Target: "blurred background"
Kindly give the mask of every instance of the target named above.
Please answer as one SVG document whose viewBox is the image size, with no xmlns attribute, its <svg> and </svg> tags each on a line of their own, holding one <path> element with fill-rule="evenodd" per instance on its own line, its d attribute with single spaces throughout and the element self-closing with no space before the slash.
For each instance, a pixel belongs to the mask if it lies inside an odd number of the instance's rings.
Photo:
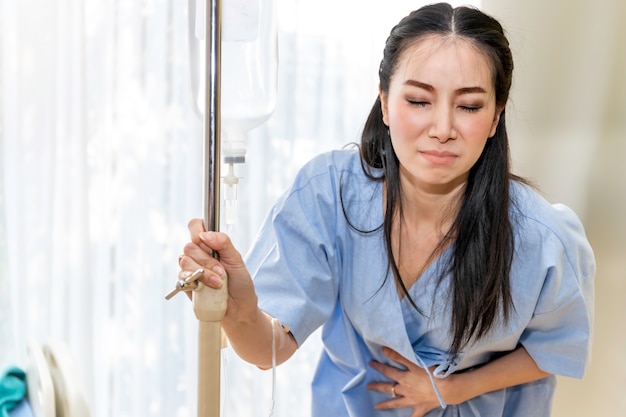
<svg viewBox="0 0 626 417">
<path fill-rule="evenodd" d="M 67 344 L 78 366 L 77 380 L 85 392 L 94 416 L 195 416 L 196 322 L 190 302 L 180 295 L 165 303 L 163 296 L 172 289 L 178 272 L 177 257 L 187 239 L 186 221 L 202 215 L 202 120 L 197 111 L 193 81 L 192 0 L 0 0 L 0 370 L 10 365 L 25 366 L 27 346 L 57 339 Z M 597 258 L 595 335 L 591 366 L 583 380 L 560 379 L 554 410 L 555 417 L 626 416 L 626 188 L 623 156 L 626 152 L 626 5 L 622 0 L 485 0 L 472 2 L 501 21 L 511 42 L 516 64 L 513 90 L 507 113 L 515 170 L 536 182 L 549 200 L 569 205 L 581 216 Z M 357 141 L 364 121 L 377 92 L 377 70 L 386 36 L 396 21 L 425 2 L 400 0 L 385 2 L 354 0 L 277 0 L 280 60 L 276 110 L 268 122 L 248 134 L 248 156 L 239 190 L 239 217 L 231 235 L 242 252 L 246 251 L 272 203 L 289 185 L 299 167 L 317 153 Z M 224 416 L 268 416 L 272 401 L 271 374 L 243 363 L 227 348 L 223 354 Z M 319 340 L 314 334 L 290 362 L 278 368 L 275 416 L 307 416 L 308 386 L 319 351 Z"/>
<path fill-rule="evenodd" d="M 626 398 L 623 394 L 626 387 L 626 231 L 626 170 L 622 157 L 626 150 L 626 30 L 622 23 L 626 17 L 626 3 L 617 0 L 531 1 L 499 0 L 483 0 L 483 8 L 500 19 L 507 29 L 516 61 L 516 76 L 512 100 L 506 114 L 510 119 L 514 165 L 520 173 L 536 180 L 549 200 L 563 202 L 575 209 L 584 223 L 597 260 L 595 333 L 591 366 L 583 381 L 561 378 L 555 402 L 555 416 L 584 416 L 596 413 L 614 417 L 626 415 Z"/>
</svg>

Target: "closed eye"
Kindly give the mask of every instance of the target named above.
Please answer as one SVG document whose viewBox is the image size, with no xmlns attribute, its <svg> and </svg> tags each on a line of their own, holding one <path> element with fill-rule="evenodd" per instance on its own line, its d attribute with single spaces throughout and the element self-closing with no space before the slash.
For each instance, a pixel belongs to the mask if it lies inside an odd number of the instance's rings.
<svg viewBox="0 0 626 417">
<path fill-rule="evenodd" d="M 481 106 L 459 106 L 459 108 L 466 112 L 473 113 L 477 112 L 483 107 Z"/>
<path fill-rule="evenodd" d="M 429 104 L 429 103 L 425 101 L 413 100 L 408 100 L 407 98 L 407 102 L 412 106 L 420 107 L 424 107 Z"/>
</svg>

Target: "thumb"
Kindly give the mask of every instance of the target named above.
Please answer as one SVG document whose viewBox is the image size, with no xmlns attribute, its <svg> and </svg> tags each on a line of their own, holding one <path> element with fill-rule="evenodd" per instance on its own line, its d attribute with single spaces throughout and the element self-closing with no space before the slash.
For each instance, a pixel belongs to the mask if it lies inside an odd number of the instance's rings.
<svg viewBox="0 0 626 417">
<path fill-rule="evenodd" d="M 233 245 L 228 235 L 218 232 L 210 231 L 206 231 L 199 234 L 200 241 L 218 254 L 220 262 L 228 269 L 235 268 L 243 268 L 245 267 L 242 256 Z"/>
</svg>

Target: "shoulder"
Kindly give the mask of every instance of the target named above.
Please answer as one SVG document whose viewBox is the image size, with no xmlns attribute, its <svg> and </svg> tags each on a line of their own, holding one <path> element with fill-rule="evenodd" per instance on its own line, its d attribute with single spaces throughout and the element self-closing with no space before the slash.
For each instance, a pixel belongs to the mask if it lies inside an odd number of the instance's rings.
<svg viewBox="0 0 626 417">
<path fill-rule="evenodd" d="M 325 152 L 317 155 L 307 162 L 300 170 L 298 175 L 298 179 L 306 181 L 306 180 L 321 176 L 340 176 L 343 172 L 354 173 L 358 173 L 362 172 L 360 156 L 358 149 L 350 148 L 352 149 L 344 149 Z"/>
<path fill-rule="evenodd" d="M 381 195 L 381 183 L 368 176 L 362 164 L 358 149 L 343 149 L 326 152 L 315 156 L 300 169 L 291 187 L 276 203 L 274 207 L 274 215 L 281 215 L 295 211 L 306 212 L 310 220 L 317 216 L 320 220 L 320 224 L 326 222 L 328 227 L 336 228 L 338 223 L 333 223 L 332 219 L 342 224 L 347 217 L 359 227 L 365 229 L 372 229 L 378 227 Z M 381 174 L 370 168 L 369 174 L 376 178 Z"/>
<path fill-rule="evenodd" d="M 580 278 L 592 276 L 595 272 L 595 265 L 593 253 L 587 238 L 583 224 L 575 212 L 567 206 L 562 204 L 553 204 L 548 201 L 531 187 L 513 180 L 511 187 L 511 217 L 516 239 L 516 246 L 521 250 L 532 256 L 538 256 L 543 259 L 547 257 L 559 258 L 576 271 Z"/>
<path fill-rule="evenodd" d="M 291 185 L 275 204 L 275 211 L 281 211 L 291 205 L 296 204 L 307 210 L 312 210 L 321 205 L 328 207 L 336 204 L 341 199 L 339 194 L 343 187 L 344 177 L 364 175 L 360 163 L 359 150 L 350 149 L 348 150 L 333 150 L 316 155 L 303 165 L 298 171 Z"/>
<path fill-rule="evenodd" d="M 298 193 L 305 189 L 313 187 L 316 191 L 327 190 L 332 191 L 335 195 L 341 186 L 343 192 L 360 187 L 353 187 L 355 181 L 360 185 L 371 182 L 365 174 L 358 149 L 353 148 L 325 152 L 317 155 L 310 160 L 299 170 L 290 193 Z"/>
</svg>

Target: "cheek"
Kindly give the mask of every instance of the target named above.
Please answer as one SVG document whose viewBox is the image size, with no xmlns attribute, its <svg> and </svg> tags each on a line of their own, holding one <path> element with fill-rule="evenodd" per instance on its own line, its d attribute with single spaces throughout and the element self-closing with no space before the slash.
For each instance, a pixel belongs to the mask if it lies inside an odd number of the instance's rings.
<svg viewBox="0 0 626 417">
<path fill-rule="evenodd" d="M 457 125 L 458 130 L 460 131 L 465 139 L 478 142 L 485 142 L 488 138 L 492 136 L 493 123 L 493 119 L 489 117 L 478 119 L 473 119 L 461 120 Z"/>
<path fill-rule="evenodd" d="M 424 124 L 424 120 L 416 117 L 415 112 L 406 106 L 397 105 L 399 106 L 390 107 L 390 111 L 388 116 L 390 131 L 397 134 L 406 133 L 414 133 L 420 130 L 420 126 Z"/>
</svg>

